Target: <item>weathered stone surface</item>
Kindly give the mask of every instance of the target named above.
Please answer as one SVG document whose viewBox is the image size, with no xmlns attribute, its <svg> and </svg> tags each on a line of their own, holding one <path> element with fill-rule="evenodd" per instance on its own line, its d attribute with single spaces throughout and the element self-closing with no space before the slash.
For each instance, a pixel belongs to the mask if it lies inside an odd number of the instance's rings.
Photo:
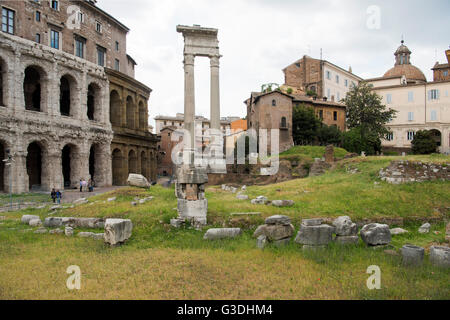
<svg viewBox="0 0 450 320">
<path fill-rule="evenodd" d="M 431 225 L 428 223 L 423 224 L 419 229 L 418 232 L 423 234 L 431 232 L 430 231 Z"/>
<path fill-rule="evenodd" d="M 50 230 L 49 233 L 52 234 L 61 234 L 65 232 L 62 230 L 63 229 L 58 228 L 56 229 Z"/>
<path fill-rule="evenodd" d="M 21 219 L 21 222 L 25 224 L 29 224 L 29 223 L 31 220 L 40 219 L 39 216 L 33 215 L 23 215 Z"/>
<path fill-rule="evenodd" d="M 263 196 L 259 196 L 255 199 L 252 199 L 251 202 L 252 204 L 263 205 L 267 203 L 268 202 L 268 198 Z"/>
<path fill-rule="evenodd" d="M 49 231 L 45 228 L 40 228 L 37 230 L 33 232 L 36 234 L 43 234 L 48 232 Z"/>
<path fill-rule="evenodd" d="M 402 258 L 402 262 L 404 266 L 417 266 L 422 265 L 423 262 L 425 249 L 424 248 L 412 245 L 404 245 L 401 249 Z"/>
<path fill-rule="evenodd" d="M 65 235 L 69 237 L 73 236 L 74 232 L 74 229 L 71 227 L 65 227 Z"/>
<path fill-rule="evenodd" d="M 265 219 L 265 224 L 269 225 L 273 224 L 286 225 L 291 225 L 291 221 L 290 217 L 282 215 L 275 215 Z"/>
<path fill-rule="evenodd" d="M 241 229 L 239 228 L 217 228 L 213 229 L 209 229 L 205 234 L 203 239 L 208 240 L 215 240 L 229 238 L 235 238 L 241 235 L 242 233 Z"/>
<path fill-rule="evenodd" d="M 62 226 L 62 218 L 56 217 L 46 217 L 44 221 L 44 227 L 50 228 L 54 227 L 58 227 Z"/>
<path fill-rule="evenodd" d="M 267 244 L 268 241 L 266 236 L 264 235 L 260 235 L 259 237 L 258 235 L 257 242 L 257 247 L 260 249 L 264 249 L 264 248 Z"/>
<path fill-rule="evenodd" d="M 110 202 L 116 201 L 117 198 L 115 197 L 110 197 L 112 198 L 108 198 L 107 201 Z"/>
<path fill-rule="evenodd" d="M 391 243 L 391 235 L 390 231 L 389 226 L 385 224 L 380 224 L 375 223 L 369 224 L 364 226 L 361 230 L 360 234 L 362 239 L 366 244 L 374 246 L 381 245 L 385 245 Z"/>
<path fill-rule="evenodd" d="M 44 221 L 44 227 L 54 227 L 69 226 L 75 228 L 104 228 L 104 220 L 97 218 L 83 218 L 63 217 L 47 217 Z"/>
<path fill-rule="evenodd" d="M 446 227 L 446 234 L 445 238 L 447 242 L 450 242 L 450 223 L 448 223 Z"/>
<path fill-rule="evenodd" d="M 104 238 L 104 233 L 99 233 L 85 232 L 81 232 L 77 234 L 78 237 L 87 238 L 91 238 L 95 240 L 103 240 Z"/>
<path fill-rule="evenodd" d="M 434 246 L 430 247 L 430 262 L 434 265 L 440 267 L 449 268 L 450 266 L 450 249 L 449 247 L 439 246 Z"/>
<path fill-rule="evenodd" d="M 410 232 L 406 230 L 401 228 L 393 228 L 395 229 L 390 229 L 391 235 L 398 235 L 407 233 Z"/>
<path fill-rule="evenodd" d="M 335 239 L 336 243 L 347 245 L 345 244 L 357 244 L 359 241 L 359 237 L 357 236 L 337 236 Z"/>
<path fill-rule="evenodd" d="M 207 199 L 193 201 L 189 201 L 184 199 L 177 199 L 178 205 L 178 209 L 179 217 L 191 221 L 192 225 L 199 226 L 206 225 L 207 221 L 207 213 L 208 203 Z"/>
<path fill-rule="evenodd" d="M 60 205 L 56 205 L 51 207 L 50 206 L 50 210 L 53 210 L 51 211 L 55 210 L 64 208 Z"/>
<path fill-rule="evenodd" d="M 357 230 L 357 225 L 351 221 L 350 217 L 346 216 L 341 216 L 343 217 L 339 217 L 333 221 L 333 226 L 335 226 L 335 233 L 339 236 L 353 236 L 357 234 L 358 228 Z"/>
<path fill-rule="evenodd" d="M 137 187 L 146 188 L 150 188 L 151 185 L 148 181 L 143 175 L 137 174 L 129 174 L 127 181 L 128 185 Z"/>
<path fill-rule="evenodd" d="M 302 223 L 299 231 L 295 240 L 295 242 L 300 244 L 307 245 L 315 245 L 313 246 L 322 245 L 328 245 L 332 240 L 332 235 L 335 228 L 325 224 L 321 225 L 309 226 Z"/>
<path fill-rule="evenodd" d="M 323 219 L 319 218 L 314 218 L 316 219 L 304 219 L 302 220 L 302 224 L 306 226 L 318 226 L 322 224 L 323 223 Z"/>
<path fill-rule="evenodd" d="M 239 194 L 235 197 L 239 200 L 248 200 L 249 198 L 249 196 L 247 195 Z"/>
<path fill-rule="evenodd" d="M 42 221 L 39 219 L 32 219 L 31 221 L 30 219 L 29 226 L 34 227 L 40 226 L 42 225 Z"/>
<path fill-rule="evenodd" d="M 171 219 L 170 222 L 171 226 L 175 228 L 180 228 L 185 224 L 185 220 L 184 219 L 174 218 L 176 219 Z"/>
<path fill-rule="evenodd" d="M 136 206 L 137 204 L 137 202 L 131 202 L 132 207 L 133 206 Z"/>
<path fill-rule="evenodd" d="M 325 159 L 325 163 L 326 162 L 330 164 L 334 162 L 334 146 L 332 145 L 328 145 L 325 150 L 325 156 L 324 154 Z"/>
<path fill-rule="evenodd" d="M 295 205 L 293 200 L 275 200 L 270 203 L 274 206 L 279 207 L 287 207 Z"/>
<path fill-rule="evenodd" d="M 450 163 L 444 163 L 440 164 L 434 163 L 425 163 L 414 161 L 405 161 L 392 161 L 389 167 L 381 169 L 379 173 L 381 180 L 394 184 L 398 184 L 412 182 L 420 182 L 434 180 L 441 180 L 446 181 L 450 180 L 450 170 L 448 170 Z"/>
<path fill-rule="evenodd" d="M 133 225 L 130 219 L 107 219 L 105 223 L 105 237 L 104 235 L 105 242 L 111 245 L 114 245 L 125 242 L 127 240 L 131 237 Z"/>
<path fill-rule="evenodd" d="M 286 246 L 290 244 L 291 238 L 289 238 L 291 237 L 275 241 L 272 243 L 277 247 L 281 247 Z"/>
<path fill-rule="evenodd" d="M 256 238 L 262 235 L 266 236 L 269 241 L 275 241 L 283 239 L 292 237 L 294 233 L 295 229 L 292 225 L 262 225 L 258 227 L 253 236 Z"/>
<path fill-rule="evenodd" d="M 83 204 L 88 202 L 86 198 L 80 198 L 78 199 L 73 201 L 73 204 Z"/>
<path fill-rule="evenodd" d="M 95 240 L 104 240 L 104 233 L 93 233 L 92 238 Z"/>
</svg>

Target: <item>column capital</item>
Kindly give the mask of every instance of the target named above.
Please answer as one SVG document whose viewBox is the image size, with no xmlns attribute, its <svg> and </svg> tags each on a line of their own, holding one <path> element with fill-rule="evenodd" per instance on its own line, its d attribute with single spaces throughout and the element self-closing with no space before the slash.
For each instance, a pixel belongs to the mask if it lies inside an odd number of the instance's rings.
<svg viewBox="0 0 450 320">
<path fill-rule="evenodd" d="M 216 55 L 208 57 L 210 58 L 210 63 L 211 67 L 219 67 L 220 65 L 220 60 L 221 56 L 219 55 Z"/>
<path fill-rule="evenodd" d="M 194 65 L 195 59 L 195 55 L 191 54 L 185 54 L 184 56 L 184 60 L 183 62 L 185 66 L 188 65 Z"/>
</svg>

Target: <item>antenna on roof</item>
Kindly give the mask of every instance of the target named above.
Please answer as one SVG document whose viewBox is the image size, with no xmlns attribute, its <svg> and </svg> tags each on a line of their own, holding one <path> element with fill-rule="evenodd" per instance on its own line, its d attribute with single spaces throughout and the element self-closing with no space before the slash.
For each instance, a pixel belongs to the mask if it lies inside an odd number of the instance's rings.
<svg viewBox="0 0 450 320">
<path fill-rule="evenodd" d="M 320 50 L 320 60 L 323 60 L 323 51 L 321 47 Z"/>
</svg>

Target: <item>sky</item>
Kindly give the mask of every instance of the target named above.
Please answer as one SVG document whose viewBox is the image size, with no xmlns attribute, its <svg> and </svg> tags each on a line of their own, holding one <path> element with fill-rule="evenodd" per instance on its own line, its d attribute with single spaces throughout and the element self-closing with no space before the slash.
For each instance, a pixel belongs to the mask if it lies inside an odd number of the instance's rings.
<svg viewBox="0 0 450 320">
<path fill-rule="evenodd" d="M 406 0 L 313 0 L 226 0 L 98 0 L 97 5 L 131 29 L 127 38 L 127 51 L 137 62 L 136 79 L 152 88 L 149 104 L 149 123 L 154 126 L 154 117 L 158 115 L 173 116 L 184 109 L 183 35 L 176 32 L 176 25 L 199 25 L 218 29 L 219 47 L 222 56 L 220 70 L 221 116 L 246 116 L 246 108 L 243 102 L 250 97 L 251 91 L 260 91 L 261 85 L 267 83 L 284 84 L 282 69 L 306 55 L 319 59 L 322 48 L 323 58 L 345 69 L 352 67 L 353 73 L 363 78 L 380 77 L 394 65 L 394 53 L 403 38 L 412 52 L 411 62 L 423 71 L 428 81 L 432 81 L 432 68 L 436 61 L 446 63 L 445 50 L 449 48 L 450 12 L 450 0 L 432 0 L 426 1 Z M 195 62 L 196 114 L 209 118 L 210 98 L 210 70 L 209 59 L 198 57 Z"/>
</svg>

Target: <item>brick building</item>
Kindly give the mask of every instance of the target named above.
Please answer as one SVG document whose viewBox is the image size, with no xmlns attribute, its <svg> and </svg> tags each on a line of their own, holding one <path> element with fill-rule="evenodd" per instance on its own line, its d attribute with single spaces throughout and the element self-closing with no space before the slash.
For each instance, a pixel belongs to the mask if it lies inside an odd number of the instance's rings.
<svg viewBox="0 0 450 320">
<path fill-rule="evenodd" d="M 117 134 L 120 128 L 128 129 L 128 119 L 122 115 L 129 113 L 135 115 L 134 127 L 136 123 L 146 124 L 148 115 L 147 102 L 151 90 L 134 79 L 134 61 L 126 52 L 126 35 L 130 29 L 96 6 L 96 1 L 1 1 L 2 27 L 0 34 L 0 118 L 2 125 L 0 129 L 0 153 L 4 158 L 8 150 L 16 160 L 13 167 L 5 168 L 2 161 L 0 168 L 0 191 L 9 191 L 8 179 L 12 175 L 12 191 L 18 193 L 36 189 L 44 190 L 76 186 L 81 178 L 85 179 L 92 178 L 98 186 L 107 186 L 114 182 L 124 184 L 123 180 L 114 177 L 119 170 L 142 172 L 149 177 L 155 176 L 156 156 L 153 165 L 146 164 L 152 161 L 151 151 L 156 152 L 156 137 L 149 136 L 147 128 L 135 128 L 129 134 L 134 138 L 128 140 Z M 111 146 L 115 143 L 128 147 L 138 154 L 131 159 L 140 165 L 128 166 L 129 158 L 124 157 L 112 164 Z M 114 89 L 120 94 L 119 100 L 115 99 Z M 128 97 L 135 99 L 127 105 Z M 121 125 L 112 126 L 110 122 L 116 122 Z"/>
<path fill-rule="evenodd" d="M 450 80 L 450 49 L 445 52 L 447 59 L 447 63 L 441 64 L 440 65 L 437 61 L 434 67 L 432 68 L 433 72 L 434 81 L 446 81 Z"/>
</svg>

